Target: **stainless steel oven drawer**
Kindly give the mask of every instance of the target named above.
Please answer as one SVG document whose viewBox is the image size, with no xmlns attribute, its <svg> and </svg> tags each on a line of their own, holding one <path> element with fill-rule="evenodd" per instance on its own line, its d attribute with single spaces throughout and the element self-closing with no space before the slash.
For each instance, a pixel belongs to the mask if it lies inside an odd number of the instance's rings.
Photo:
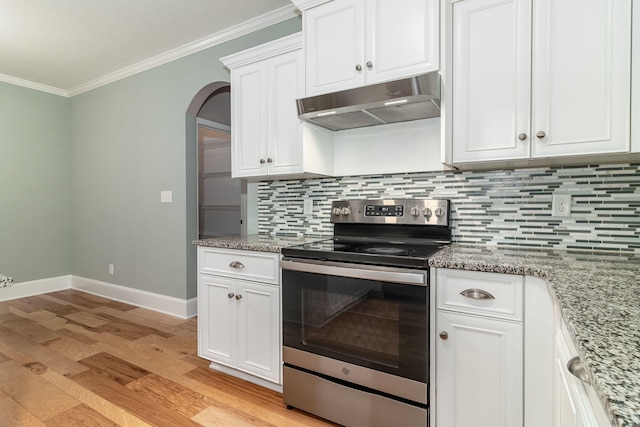
<svg viewBox="0 0 640 427">
<path fill-rule="evenodd" d="M 284 404 L 312 413 L 339 424 L 351 427 L 428 427 L 428 409 L 415 406 L 365 391 L 345 386 L 315 375 L 286 366 L 283 369 L 283 379 L 285 386 L 283 393 Z"/>
</svg>

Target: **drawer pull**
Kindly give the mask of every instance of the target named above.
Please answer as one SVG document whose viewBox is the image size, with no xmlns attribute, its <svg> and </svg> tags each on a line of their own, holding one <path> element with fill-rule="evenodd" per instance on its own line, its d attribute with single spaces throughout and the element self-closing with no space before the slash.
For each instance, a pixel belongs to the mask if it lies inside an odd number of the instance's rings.
<svg viewBox="0 0 640 427">
<path fill-rule="evenodd" d="M 493 295 L 486 291 L 479 289 L 474 288 L 470 289 L 467 289 L 459 293 L 461 295 L 468 298 L 480 300 L 495 299 Z"/>
<path fill-rule="evenodd" d="M 583 364 L 579 357 L 575 356 L 567 362 L 567 368 L 571 374 L 586 384 L 591 385 L 589 377 Z"/>
<path fill-rule="evenodd" d="M 228 265 L 232 268 L 241 269 L 245 267 L 241 262 L 237 261 L 233 261 Z"/>
</svg>

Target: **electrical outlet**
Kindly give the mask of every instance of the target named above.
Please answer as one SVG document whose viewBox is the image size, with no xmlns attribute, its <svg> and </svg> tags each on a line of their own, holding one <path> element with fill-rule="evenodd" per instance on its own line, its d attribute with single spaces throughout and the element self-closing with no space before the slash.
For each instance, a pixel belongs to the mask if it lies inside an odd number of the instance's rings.
<svg viewBox="0 0 640 427">
<path fill-rule="evenodd" d="M 571 204 L 572 196 L 567 194 L 554 194 L 552 201 L 552 216 L 561 217 L 567 217 L 571 216 Z"/>
<path fill-rule="evenodd" d="M 114 274 L 114 266 L 113 264 L 109 264 L 108 269 L 109 274 L 112 275 Z"/>
</svg>

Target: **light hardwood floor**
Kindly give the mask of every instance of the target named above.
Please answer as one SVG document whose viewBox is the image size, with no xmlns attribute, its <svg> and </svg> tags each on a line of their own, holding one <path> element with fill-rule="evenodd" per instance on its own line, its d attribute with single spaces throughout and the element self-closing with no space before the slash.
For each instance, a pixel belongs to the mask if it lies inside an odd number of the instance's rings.
<svg viewBox="0 0 640 427">
<path fill-rule="evenodd" d="M 328 426 L 335 425 L 300 411 L 285 409 L 280 394 L 210 369 L 208 361 L 197 357 L 196 319 L 185 320 L 73 290 L 68 290 L 0 303 L 0 426 L 53 426 L 57 427 L 96 426 Z"/>
</svg>

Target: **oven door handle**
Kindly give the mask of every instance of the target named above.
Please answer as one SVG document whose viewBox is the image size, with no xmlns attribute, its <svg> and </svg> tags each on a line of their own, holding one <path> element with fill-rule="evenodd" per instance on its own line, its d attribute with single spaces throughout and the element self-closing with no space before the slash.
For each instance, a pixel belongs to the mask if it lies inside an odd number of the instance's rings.
<svg viewBox="0 0 640 427">
<path fill-rule="evenodd" d="M 385 267 L 346 263 L 339 263 L 315 260 L 283 258 L 280 263 L 282 270 L 296 271 L 300 272 L 322 274 L 326 275 L 387 282 L 423 286 L 427 286 L 427 278 L 426 271 Z"/>
</svg>

